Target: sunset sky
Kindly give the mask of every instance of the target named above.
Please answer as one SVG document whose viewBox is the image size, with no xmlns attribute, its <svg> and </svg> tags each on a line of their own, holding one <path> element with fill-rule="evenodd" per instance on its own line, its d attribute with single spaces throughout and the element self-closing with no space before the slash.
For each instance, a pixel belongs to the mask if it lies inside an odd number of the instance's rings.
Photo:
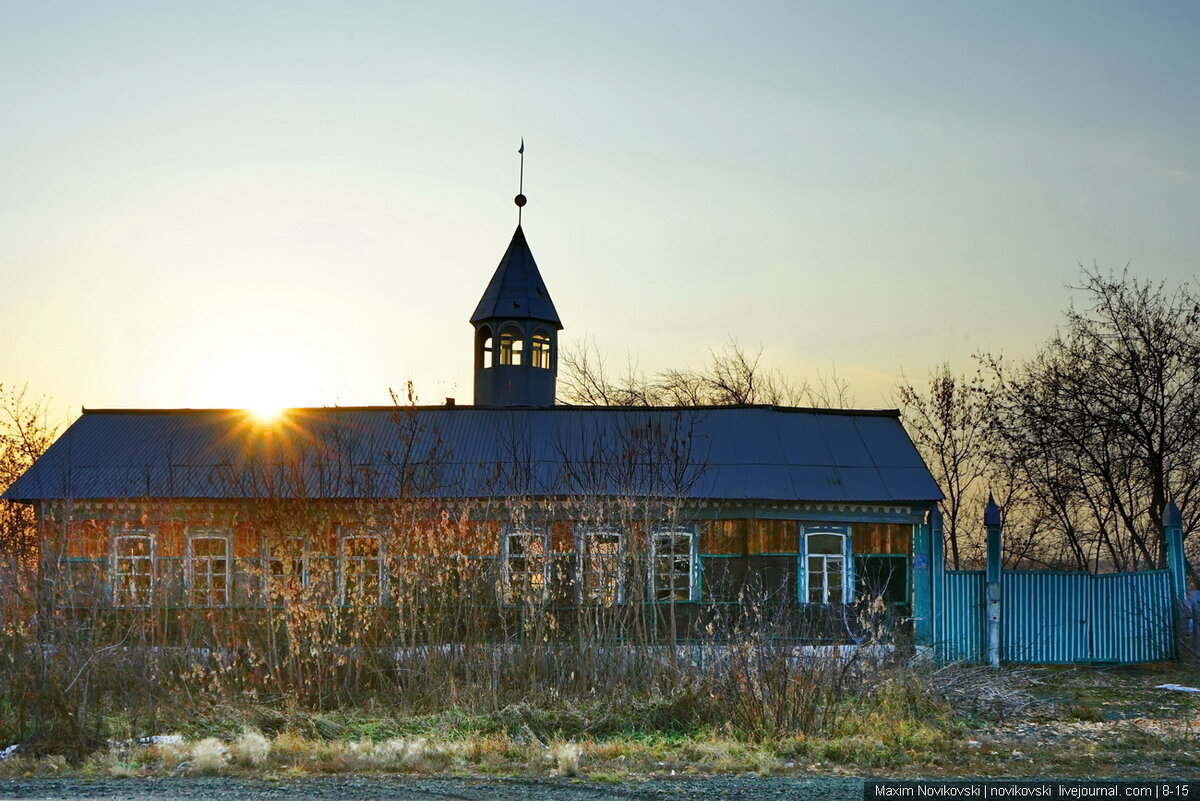
<svg viewBox="0 0 1200 801">
<path fill-rule="evenodd" d="M 39 2 L 0 3 L 0 384 L 26 384 L 66 418 L 86 407 L 247 406 L 267 394 L 288 405 L 377 404 L 412 379 L 423 401 L 471 400 L 471 314 L 516 225 L 517 145 L 526 138 L 524 230 L 565 326 L 563 346 L 594 340 L 617 370 L 632 359 L 647 371 L 698 364 L 731 336 L 797 380 L 838 371 L 864 407 L 887 406 L 900 371 L 919 379 L 941 360 L 965 370 L 981 348 L 1023 358 L 1054 331 L 1082 263 L 1178 284 L 1200 274 L 1200 3 L 1180 2 L 471 3 L 331 2 Z"/>
</svg>

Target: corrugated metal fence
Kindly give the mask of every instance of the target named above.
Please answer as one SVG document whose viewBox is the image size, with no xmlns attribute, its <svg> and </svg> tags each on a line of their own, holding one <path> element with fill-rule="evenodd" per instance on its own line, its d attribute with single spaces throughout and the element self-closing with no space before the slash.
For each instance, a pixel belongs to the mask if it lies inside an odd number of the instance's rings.
<svg viewBox="0 0 1200 801">
<path fill-rule="evenodd" d="M 1168 569 L 1144 572 L 1104 575 L 1040 571 L 1004 571 L 1001 575 L 1001 660 L 1022 663 L 1064 663 L 1097 662 L 1130 664 L 1166 660 L 1175 657 L 1170 576 Z M 945 571 L 944 600 L 935 635 L 938 657 L 944 661 L 983 661 L 985 650 L 985 571 Z"/>
</svg>

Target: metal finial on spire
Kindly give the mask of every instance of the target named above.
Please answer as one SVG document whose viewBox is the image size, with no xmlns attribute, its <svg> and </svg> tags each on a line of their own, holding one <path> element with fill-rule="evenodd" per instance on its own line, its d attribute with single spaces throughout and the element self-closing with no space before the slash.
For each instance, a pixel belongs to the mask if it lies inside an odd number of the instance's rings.
<svg viewBox="0 0 1200 801">
<path fill-rule="evenodd" d="M 520 146 L 518 152 L 520 155 L 520 167 L 519 192 L 514 201 L 518 208 L 518 225 L 521 225 L 522 207 L 527 204 L 527 199 L 523 193 L 523 173 L 524 151 L 524 142 L 522 136 Z"/>
</svg>

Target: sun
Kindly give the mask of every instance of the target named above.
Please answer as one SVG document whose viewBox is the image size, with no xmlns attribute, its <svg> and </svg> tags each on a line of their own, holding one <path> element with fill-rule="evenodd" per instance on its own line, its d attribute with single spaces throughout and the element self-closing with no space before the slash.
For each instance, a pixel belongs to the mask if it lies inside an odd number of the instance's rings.
<svg viewBox="0 0 1200 801">
<path fill-rule="evenodd" d="M 193 394 L 202 406 L 244 409 L 262 424 L 276 422 L 287 408 L 323 405 L 335 389 L 332 372 L 316 351 L 299 343 L 277 336 L 257 336 L 226 342 L 212 352 L 205 365 L 195 375 Z"/>
<path fill-rule="evenodd" d="M 279 421 L 287 407 L 271 404 L 257 405 L 246 406 L 246 411 L 258 422 L 264 424 L 272 424 Z"/>
</svg>

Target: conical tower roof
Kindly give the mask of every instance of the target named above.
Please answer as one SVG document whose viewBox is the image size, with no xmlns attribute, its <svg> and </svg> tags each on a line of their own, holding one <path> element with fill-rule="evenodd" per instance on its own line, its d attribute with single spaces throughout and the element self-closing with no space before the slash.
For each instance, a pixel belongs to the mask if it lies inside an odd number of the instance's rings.
<svg viewBox="0 0 1200 801">
<path fill-rule="evenodd" d="M 490 319 L 531 319 L 550 323 L 557 329 L 563 328 L 520 225 L 517 226 L 512 239 L 470 320 L 474 324 Z"/>
</svg>

